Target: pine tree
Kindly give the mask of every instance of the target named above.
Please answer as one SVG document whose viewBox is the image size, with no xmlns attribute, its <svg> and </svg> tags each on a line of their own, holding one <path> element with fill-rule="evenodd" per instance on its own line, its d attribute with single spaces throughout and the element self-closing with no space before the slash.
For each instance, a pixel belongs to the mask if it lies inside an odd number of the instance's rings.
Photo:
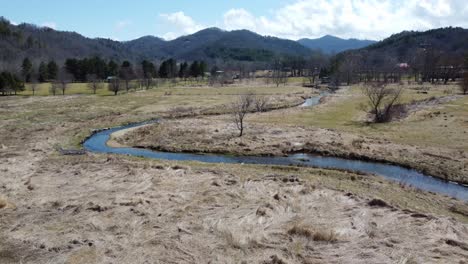
<svg viewBox="0 0 468 264">
<path fill-rule="evenodd" d="M 48 72 L 48 79 L 55 80 L 57 78 L 58 70 L 58 66 L 56 62 L 52 60 L 52 61 L 49 62 L 47 66 Z"/>
<path fill-rule="evenodd" d="M 38 78 L 39 82 L 46 82 L 48 79 L 48 69 L 47 65 L 43 62 L 41 62 L 39 66 L 38 73 Z"/>
<path fill-rule="evenodd" d="M 191 64 L 190 69 L 190 75 L 191 77 L 195 77 L 195 78 L 199 76 L 199 65 L 198 61 L 195 61 Z"/>
<path fill-rule="evenodd" d="M 29 58 L 25 58 L 23 61 L 21 68 L 22 75 L 25 82 L 30 82 L 32 74 L 33 68 L 33 66 Z"/>
<path fill-rule="evenodd" d="M 117 63 L 112 60 L 108 62 L 107 69 L 107 77 L 113 76 L 113 77 L 117 76 L 119 71 L 119 67 Z"/>
</svg>

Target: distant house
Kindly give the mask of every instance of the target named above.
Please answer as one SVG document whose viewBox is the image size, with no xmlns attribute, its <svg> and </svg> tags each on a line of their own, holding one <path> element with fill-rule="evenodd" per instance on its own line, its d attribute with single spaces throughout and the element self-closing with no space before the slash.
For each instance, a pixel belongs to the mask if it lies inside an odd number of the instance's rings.
<svg viewBox="0 0 468 264">
<path fill-rule="evenodd" d="M 107 82 L 109 82 L 113 80 L 118 79 L 118 77 L 114 76 L 108 76 L 106 79 Z"/>
<path fill-rule="evenodd" d="M 410 68 L 410 65 L 407 63 L 398 63 L 396 66 L 400 69 L 405 70 Z"/>
</svg>

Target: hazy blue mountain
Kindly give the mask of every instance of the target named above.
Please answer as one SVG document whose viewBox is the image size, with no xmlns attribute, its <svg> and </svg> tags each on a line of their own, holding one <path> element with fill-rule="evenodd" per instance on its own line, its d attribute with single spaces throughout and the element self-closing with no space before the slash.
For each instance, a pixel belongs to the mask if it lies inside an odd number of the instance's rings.
<svg viewBox="0 0 468 264">
<path fill-rule="evenodd" d="M 309 48 L 313 50 L 320 50 L 326 54 L 338 53 L 346 50 L 363 48 L 372 44 L 376 43 L 376 41 L 370 40 L 348 39 L 342 39 L 331 35 L 327 35 L 317 39 L 312 39 L 304 38 L 297 41 L 304 46 Z"/>
</svg>

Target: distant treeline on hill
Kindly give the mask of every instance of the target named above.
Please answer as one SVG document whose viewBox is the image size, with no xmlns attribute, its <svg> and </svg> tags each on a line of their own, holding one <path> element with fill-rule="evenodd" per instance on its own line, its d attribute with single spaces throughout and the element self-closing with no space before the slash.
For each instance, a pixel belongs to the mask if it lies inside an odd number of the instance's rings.
<svg viewBox="0 0 468 264">
<path fill-rule="evenodd" d="M 176 78 L 174 77 L 184 78 L 204 76 L 208 66 L 204 61 L 200 61 L 177 63 L 176 59 L 170 59 L 163 61 L 159 67 L 155 64 L 147 60 L 143 60 L 140 64 L 134 65 L 128 61 L 124 61 L 120 64 L 112 60 L 107 61 L 99 57 L 95 57 L 80 59 L 71 58 L 66 60 L 62 68 L 55 61 L 41 62 L 36 69 L 29 58 L 25 58 L 21 66 L 21 79 L 25 82 L 45 82 L 55 80 L 59 77 L 64 78 L 70 81 L 85 82 L 91 79 L 97 79 L 104 80 L 110 77 L 115 77 L 125 79 L 162 78 Z M 17 76 L 12 73 L 11 75 Z"/>
</svg>

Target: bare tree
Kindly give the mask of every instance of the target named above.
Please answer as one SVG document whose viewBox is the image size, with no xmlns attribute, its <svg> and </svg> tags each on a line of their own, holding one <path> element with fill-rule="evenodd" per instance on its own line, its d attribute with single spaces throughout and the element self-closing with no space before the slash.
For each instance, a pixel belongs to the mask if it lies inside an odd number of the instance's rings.
<svg viewBox="0 0 468 264">
<path fill-rule="evenodd" d="M 65 92 L 68 87 L 68 85 L 71 81 L 72 77 L 71 76 L 65 69 L 61 69 L 59 72 L 56 82 L 58 84 L 59 88 L 62 92 L 62 95 L 65 95 Z"/>
<path fill-rule="evenodd" d="M 49 91 L 49 95 L 51 92 L 53 96 L 55 96 L 57 92 L 60 88 L 60 86 L 58 82 L 53 82 L 50 84 Z"/>
<path fill-rule="evenodd" d="M 239 96 L 232 104 L 232 113 L 233 121 L 239 131 L 239 137 L 242 137 L 244 129 L 244 121 L 245 117 L 250 110 L 253 102 L 254 96 L 252 93 L 247 93 L 249 94 L 244 94 Z"/>
<path fill-rule="evenodd" d="M 87 85 L 89 89 L 93 91 L 93 94 L 96 94 L 97 90 L 99 90 L 103 88 L 104 87 L 104 83 L 103 83 L 98 79 L 97 75 L 93 74 L 87 76 L 88 83 Z"/>
<path fill-rule="evenodd" d="M 34 97 L 37 90 L 39 88 L 39 84 L 34 78 L 31 83 L 31 88 L 32 94 Z"/>
<path fill-rule="evenodd" d="M 268 97 L 264 96 L 262 96 L 256 95 L 254 99 L 254 103 L 256 111 L 259 112 L 265 112 L 267 108 L 268 102 Z"/>
<path fill-rule="evenodd" d="M 109 84 L 108 87 L 109 91 L 113 92 L 116 96 L 118 93 L 121 89 L 121 81 L 117 78 L 113 78 L 109 80 Z"/>
<path fill-rule="evenodd" d="M 398 103 L 401 97 L 403 90 L 402 86 L 396 86 L 390 87 L 383 83 L 374 83 L 367 85 L 363 86 L 362 90 L 363 94 L 367 97 L 368 105 L 370 109 L 370 113 L 374 116 L 374 122 L 379 123 L 391 121 L 396 109 L 395 107 Z"/>
<path fill-rule="evenodd" d="M 465 95 L 468 94 L 468 71 L 467 71 L 463 73 L 463 77 L 461 82 L 460 85 L 461 92 Z"/>
<path fill-rule="evenodd" d="M 287 82 L 287 74 L 285 70 L 281 61 L 275 61 L 273 66 L 272 77 L 273 83 L 275 83 L 277 87 L 281 84 L 284 84 L 284 86 Z"/>
</svg>

